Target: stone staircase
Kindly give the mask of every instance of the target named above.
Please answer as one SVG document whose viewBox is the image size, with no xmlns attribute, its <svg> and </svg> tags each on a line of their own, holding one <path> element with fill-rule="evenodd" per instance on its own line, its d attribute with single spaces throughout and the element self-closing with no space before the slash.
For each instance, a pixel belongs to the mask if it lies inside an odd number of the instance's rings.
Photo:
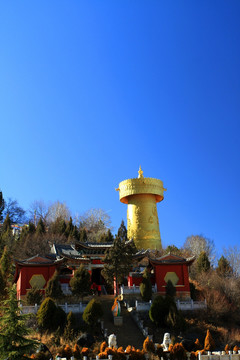
<svg viewBox="0 0 240 360">
<path fill-rule="evenodd" d="M 143 342 L 145 339 L 137 326 L 132 318 L 130 314 L 124 306 L 121 306 L 121 315 L 123 318 L 123 326 L 115 326 L 113 322 L 113 317 L 111 312 L 111 308 L 113 304 L 114 299 L 113 295 L 111 298 L 107 299 L 108 298 L 102 299 L 102 305 L 104 312 L 104 319 L 103 317 L 104 324 L 104 328 L 107 329 L 107 334 L 109 335 L 113 333 L 117 336 L 117 343 L 118 347 L 122 346 L 125 349 L 128 345 L 132 345 L 136 348 L 142 349 Z"/>
</svg>

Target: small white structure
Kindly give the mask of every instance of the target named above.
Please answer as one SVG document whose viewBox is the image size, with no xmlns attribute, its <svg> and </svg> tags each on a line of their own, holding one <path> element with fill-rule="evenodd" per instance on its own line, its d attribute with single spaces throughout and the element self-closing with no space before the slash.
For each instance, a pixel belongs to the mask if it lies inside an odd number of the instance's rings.
<svg viewBox="0 0 240 360">
<path fill-rule="evenodd" d="M 109 334 L 108 341 L 108 346 L 111 347 L 115 347 L 116 349 L 117 345 L 117 339 L 115 334 L 114 333 L 110 335 Z"/>
<path fill-rule="evenodd" d="M 163 351 L 168 351 L 169 347 L 170 343 L 171 345 L 171 341 L 170 334 L 168 333 L 166 333 L 164 334 L 163 343 L 161 344 L 163 348 Z"/>
</svg>

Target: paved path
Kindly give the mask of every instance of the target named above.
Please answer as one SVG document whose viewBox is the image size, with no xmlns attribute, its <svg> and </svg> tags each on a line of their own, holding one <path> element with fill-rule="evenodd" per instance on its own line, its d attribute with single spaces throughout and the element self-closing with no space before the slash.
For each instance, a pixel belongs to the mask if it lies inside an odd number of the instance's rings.
<svg viewBox="0 0 240 360">
<path fill-rule="evenodd" d="M 104 313 L 104 328 L 108 328 L 107 329 L 108 336 L 109 335 L 114 332 L 116 334 L 118 347 L 123 346 L 124 350 L 128 345 L 132 345 L 136 348 L 142 349 L 144 338 L 142 334 L 133 320 L 130 314 L 125 307 L 121 306 L 121 314 L 123 317 L 123 326 L 114 326 L 112 313 L 111 312 L 111 308 L 114 300 L 113 296 L 110 300 L 105 298 L 102 302 Z"/>
</svg>

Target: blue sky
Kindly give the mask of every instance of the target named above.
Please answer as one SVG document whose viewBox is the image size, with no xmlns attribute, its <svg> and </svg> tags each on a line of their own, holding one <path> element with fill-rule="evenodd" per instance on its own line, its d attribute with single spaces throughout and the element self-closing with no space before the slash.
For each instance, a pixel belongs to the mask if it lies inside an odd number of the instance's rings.
<svg viewBox="0 0 240 360">
<path fill-rule="evenodd" d="M 239 124 L 240 106 L 240 1 L 234 1 L 113 1 L 43 1 L 0 2 L 0 129 L 1 133 L 0 152 L 0 187 L 5 197 L 16 198 L 21 206 L 27 209 L 34 200 L 66 202 L 72 212 L 81 214 L 91 208 L 102 208 L 110 214 L 115 232 L 123 218 L 126 222 L 126 206 L 120 203 L 116 189 L 122 180 L 136 176 L 140 164 L 145 176 L 161 179 L 167 189 L 164 201 L 158 205 L 159 222 L 163 245 L 174 244 L 181 247 L 187 236 L 200 233 L 213 240 L 219 251 L 225 246 L 239 244 L 240 222 L 240 192 L 239 188 L 240 166 Z"/>
</svg>

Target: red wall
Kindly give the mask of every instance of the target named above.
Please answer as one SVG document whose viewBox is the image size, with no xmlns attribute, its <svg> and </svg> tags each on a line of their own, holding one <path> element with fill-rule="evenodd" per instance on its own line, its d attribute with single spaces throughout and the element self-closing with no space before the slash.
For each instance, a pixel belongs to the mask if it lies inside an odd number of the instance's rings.
<svg viewBox="0 0 240 360">
<path fill-rule="evenodd" d="M 162 292 L 166 292 L 165 291 L 166 282 L 164 281 L 165 275 L 169 272 L 175 272 L 179 279 L 176 285 L 176 291 L 179 292 L 190 292 L 189 281 L 188 268 L 186 264 L 173 265 L 171 264 L 161 264 L 163 265 L 158 265 L 154 266 L 155 270 L 155 278 L 157 286 L 158 291 Z M 181 286 L 178 285 L 183 285 Z"/>
<path fill-rule="evenodd" d="M 37 275 L 43 275 L 43 276 L 46 281 L 44 287 L 46 287 L 48 281 L 52 276 L 56 270 L 56 266 L 47 266 L 45 267 L 24 267 L 20 269 L 20 272 L 19 277 L 17 283 L 17 288 L 18 298 L 22 295 L 26 295 L 28 289 L 32 288 L 29 282 L 32 276 L 36 274 Z"/>
</svg>

